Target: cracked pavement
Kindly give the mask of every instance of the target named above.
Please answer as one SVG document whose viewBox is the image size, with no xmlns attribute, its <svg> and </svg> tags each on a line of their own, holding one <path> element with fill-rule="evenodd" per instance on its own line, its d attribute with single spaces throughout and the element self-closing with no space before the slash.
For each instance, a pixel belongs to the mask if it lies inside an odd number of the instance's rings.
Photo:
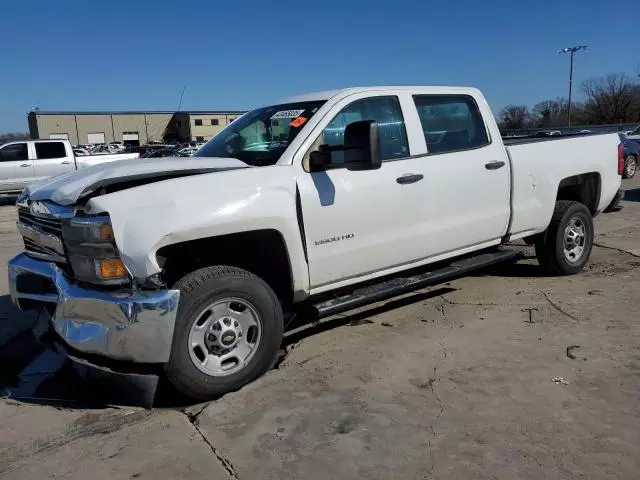
<svg viewBox="0 0 640 480">
<path fill-rule="evenodd" d="M 640 325 L 638 321 L 640 284 L 640 202 L 625 202 L 625 210 L 596 219 L 597 244 L 585 272 L 575 277 L 540 277 L 531 247 L 517 246 L 526 258 L 514 264 L 497 266 L 451 282 L 358 309 L 288 333 L 286 353 L 277 368 L 249 386 L 216 401 L 183 409 L 83 408 L 36 404 L 9 398 L 0 400 L 0 478 L 113 479 L 151 478 L 230 479 L 479 479 L 636 479 L 640 468 Z M 11 228 L 12 207 L 0 207 L 3 262 L 20 247 Z M 0 335 L 15 335 L 17 323 L 28 326 L 29 320 L 3 305 L 0 317 Z M 638 195 L 639 179 L 625 184 Z"/>
</svg>

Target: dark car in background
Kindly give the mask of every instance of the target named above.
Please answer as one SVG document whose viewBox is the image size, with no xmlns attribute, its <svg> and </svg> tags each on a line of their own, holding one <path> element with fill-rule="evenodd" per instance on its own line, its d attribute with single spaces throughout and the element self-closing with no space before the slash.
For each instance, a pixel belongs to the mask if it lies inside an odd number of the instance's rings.
<svg viewBox="0 0 640 480">
<path fill-rule="evenodd" d="M 169 157 L 173 157 L 177 156 L 175 150 L 172 149 L 154 150 L 153 149 L 141 155 L 141 158 L 156 158 Z"/>
<path fill-rule="evenodd" d="M 620 135 L 621 142 L 624 148 L 624 163 L 623 178 L 629 179 L 634 177 L 638 168 L 638 164 L 640 161 L 640 139 L 638 139 L 624 135 Z"/>
</svg>

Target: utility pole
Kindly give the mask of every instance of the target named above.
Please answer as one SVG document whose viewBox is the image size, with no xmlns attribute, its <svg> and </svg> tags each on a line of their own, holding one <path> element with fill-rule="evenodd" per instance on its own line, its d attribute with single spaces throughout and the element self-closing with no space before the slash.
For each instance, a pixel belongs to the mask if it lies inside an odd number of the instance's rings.
<svg viewBox="0 0 640 480">
<path fill-rule="evenodd" d="M 578 45 L 580 46 L 569 47 L 558 50 L 558 53 L 570 53 L 570 59 L 569 82 L 568 107 L 567 118 L 567 123 L 570 127 L 571 123 L 571 107 L 572 87 L 573 61 L 574 53 L 580 50 L 587 50 L 587 45 Z"/>
</svg>

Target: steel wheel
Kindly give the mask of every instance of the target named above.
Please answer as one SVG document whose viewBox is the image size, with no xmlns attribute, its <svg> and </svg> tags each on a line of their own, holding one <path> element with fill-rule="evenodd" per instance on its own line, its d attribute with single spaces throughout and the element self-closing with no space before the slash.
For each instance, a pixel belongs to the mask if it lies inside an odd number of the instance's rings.
<svg viewBox="0 0 640 480">
<path fill-rule="evenodd" d="M 637 167 L 636 163 L 636 159 L 632 156 L 628 156 L 626 159 L 625 164 L 625 170 L 626 178 L 631 178 L 635 175 Z"/>
<path fill-rule="evenodd" d="M 260 343 L 263 328 L 261 319 L 255 307 L 245 300 L 237 298 L 227 298 L 216 301 L 203 309 L 191 326 L 189 337 L 189 351 L 192 362 L 202 372 L 211 376 L 224 376 L 233 374 L 244 367 L 254 355 Z"/>
<path fill-rule="evenodd" d="M 572 217 L 565 229 L 564 236 L 564 254 L 566 259 L 571 263 L 579 262 L 585 250 L 586 229 L 583 220 L 577 217 Z"/>
</svg>

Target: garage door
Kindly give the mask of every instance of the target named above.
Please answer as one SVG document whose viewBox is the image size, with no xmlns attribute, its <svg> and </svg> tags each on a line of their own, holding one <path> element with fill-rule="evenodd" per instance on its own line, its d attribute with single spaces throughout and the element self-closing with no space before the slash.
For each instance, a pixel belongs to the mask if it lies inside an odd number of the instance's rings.
<svg viewBox="0 0 640 480">
<path fill-rule="evenodd" d="M 137 132 L 126 132 L 124 133 L 123 134 L 123 141 L 137 141 L 139 140 L 139 136 Z"/>
<path fill-rule="evenodd" d="M 123 143 L 128 146 L 139 146 L 139 137 L 138 132 L 123 132 Z"/>
<path fill-rule="evenodd" d="M 88 133 L 88 142 L 86 143 L 93 144 L 104 144 L 105 142 L 105 136 L 104 132 L 99 132 L 101 133 Z"/>
<path fill-rule="evenodd" d="M 60 140 L 68 140 L 68 134 L 64 133 L 58 133 L 54 134 L 50 134 L 49 138 L 51 139 Z"/>
</svg>

